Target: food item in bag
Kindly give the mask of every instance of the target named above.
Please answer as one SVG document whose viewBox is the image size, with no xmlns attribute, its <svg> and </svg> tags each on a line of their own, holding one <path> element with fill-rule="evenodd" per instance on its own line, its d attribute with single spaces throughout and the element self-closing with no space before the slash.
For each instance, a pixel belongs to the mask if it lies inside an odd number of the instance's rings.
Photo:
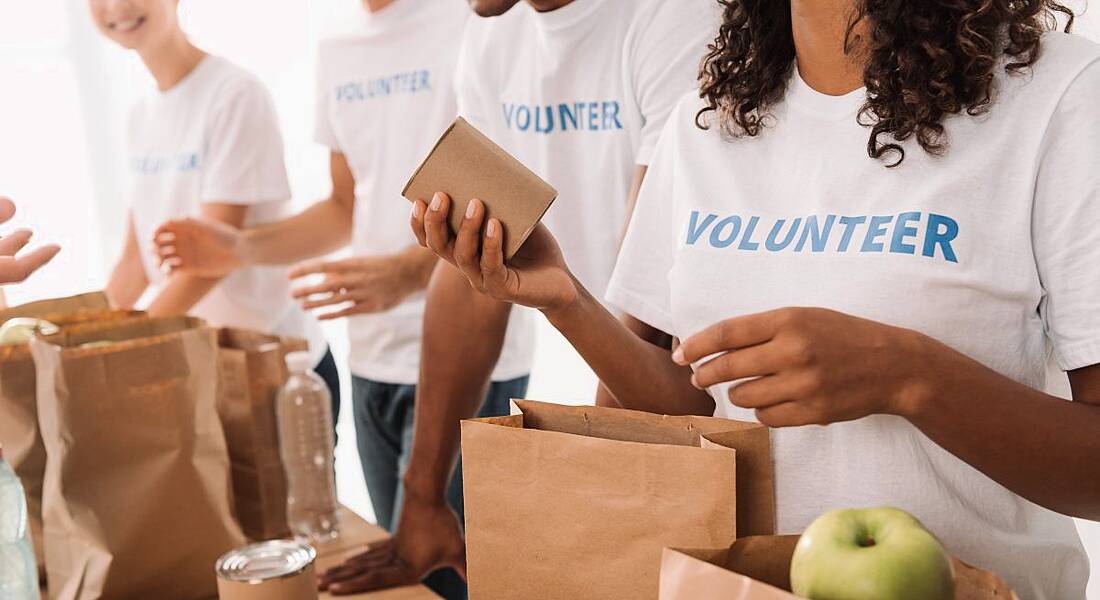
<svg viewBox="0 0 1100 600">
<path fill-rule="evenodd" d="M 790 567 L 791 589 L 797 595 L 813 600 L 952 600 L 955 596 L 954 573 L 950 556 L 935 537 L 912 515 L 898 508 L 836 509 L 817 518 L 802 535 L 795 550 Z"/>
<path fill-rule="evenodd" d="M 12 318 L 0 325 L 0 345 L 9 345 L 26 344 L 33 338 L 36 332 L 41 331 L 48 334 L 57 332 L 57 326 L 47 321 L 31 318 Z"/>
</svg>

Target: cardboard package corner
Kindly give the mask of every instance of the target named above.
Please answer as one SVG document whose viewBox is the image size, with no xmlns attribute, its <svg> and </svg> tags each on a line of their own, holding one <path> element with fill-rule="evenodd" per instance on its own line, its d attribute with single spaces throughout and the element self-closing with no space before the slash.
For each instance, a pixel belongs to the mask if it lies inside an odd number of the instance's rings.
<svg viewBox="0 0 1100 600">
<path fill-rule="evenodd" d="M 557 196 L 555 189 L 464 119 L 460 117 L 445 131 L 431 151 L 411 177 L 401 194 L 410 201 L 421 200 L 428 202 L 436 192 L 445 192 L 452 200 L 449 221 L 453 232 L 458 230 L 468 203 L 475 197 L 483 202 L 489 217 L 496 217 L 503 226 L 505 258 L 510 259 L 527 239 Z"/>
<path fill-rule="evenodd" d="M 730 548 L 708 549 L 685 549 L 667 548 L 663 551 L 659 586 L 659 600 L 796 600 L 800 598 L 790 592 L 789 571 L 791 559 L 799 538 L 796 534 L 777 536 L 752 536 L 739 539 Z M 969 565 L 953 557 L 956 576 L 956 600 L 1019 600 L 1006 583 L 994 574 Z"/>
</svg>

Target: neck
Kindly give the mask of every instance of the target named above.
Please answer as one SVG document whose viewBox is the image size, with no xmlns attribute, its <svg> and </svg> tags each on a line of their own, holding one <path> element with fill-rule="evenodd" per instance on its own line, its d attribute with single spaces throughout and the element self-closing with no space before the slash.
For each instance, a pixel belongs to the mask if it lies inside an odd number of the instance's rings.
<svg viewBox="0 0 1100 600">
<path fill-rule="evenodd" d="M 856 0 L 791 0 L 791 11 L 793 34 L 800 76 L 812 88 L 827 95 L 842 95 L 862 87 L 864 66 L 861 47 L 866 34 L 866 21 L 850 26 L 857 12 Z"/>
<path fill-rule="evenodd" d="M 167 91 L 177 84 L 197 66 L 206 55 L 202 50 L 192 45 L 180 29 L 174 34 L 154 47 L 138 51 L 141 59 L 156 82 L 158 89 L 162 91 Z"/>
<path fill-rule="evenodd" d="M 537 12 L 549 12 L 563 7 L 572 3 L 575 0 L 526 0 Z"/>
<path fill-rule="evenodd" d="M 362 0 L 364 8 L 370 13 L 374 13 L 378 12 L 392 4 L 398 0 Z"/>
</svg>

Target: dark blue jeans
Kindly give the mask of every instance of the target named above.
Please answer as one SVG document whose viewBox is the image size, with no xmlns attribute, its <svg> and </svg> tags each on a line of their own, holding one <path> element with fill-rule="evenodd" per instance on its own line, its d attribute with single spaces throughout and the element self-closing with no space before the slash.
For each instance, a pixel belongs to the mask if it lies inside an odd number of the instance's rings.
<svg viewBox="0 0 1100 600">
<path fill-rule="evenodd" d="M 359 454 L 366 484 L 379 525 L 392 532 L 397 525 L 404 494 L 402 480 L 411 455 L 413 441 L 416 386 L 381 383 L 353 376 L 353 408 Z M 504 416 L 510 413 L 510 399 L 525 397 L 529 377 L 523 377 L 514 380 L 493 383 L 478 414 L 479 417 Z M 466 596 L 466 585 L 453 569 L 444 569 L 433 573 L 424 580 L 425 584 L 436 593 L 449 600 L 464 600 Z M 464 516 L 462 490 L 461 461 L 453 474 L 447 493 L 448 502 L 462 520 Z"/>
<path fill-rule="evenodd" d="M 329 348 L 319 364 L 314 368 L 314 372 L 323 379 L 330 393 L 331 399 L 331 405 L 334 434 L 334 446 L 337 440 L 335 430 L 339 417 L 341 405 L 341 393 L 339 377 L 339 372 L 333 354 Z"/>
</svg>

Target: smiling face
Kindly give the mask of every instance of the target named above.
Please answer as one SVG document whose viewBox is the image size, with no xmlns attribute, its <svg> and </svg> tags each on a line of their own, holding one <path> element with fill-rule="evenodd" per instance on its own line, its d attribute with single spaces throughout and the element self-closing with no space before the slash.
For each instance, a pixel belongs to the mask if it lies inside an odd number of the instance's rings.
<svg viewBox="0 0 1100 600">
<path fill-rule="evenodd" d="M 97 27 L 103 35 L 125 48 L 135 50 L 147 48 L 172 35 L 179 27 L 177 12 L 178 0 L 88 0 L 90 13 Z"/>
</svg>

